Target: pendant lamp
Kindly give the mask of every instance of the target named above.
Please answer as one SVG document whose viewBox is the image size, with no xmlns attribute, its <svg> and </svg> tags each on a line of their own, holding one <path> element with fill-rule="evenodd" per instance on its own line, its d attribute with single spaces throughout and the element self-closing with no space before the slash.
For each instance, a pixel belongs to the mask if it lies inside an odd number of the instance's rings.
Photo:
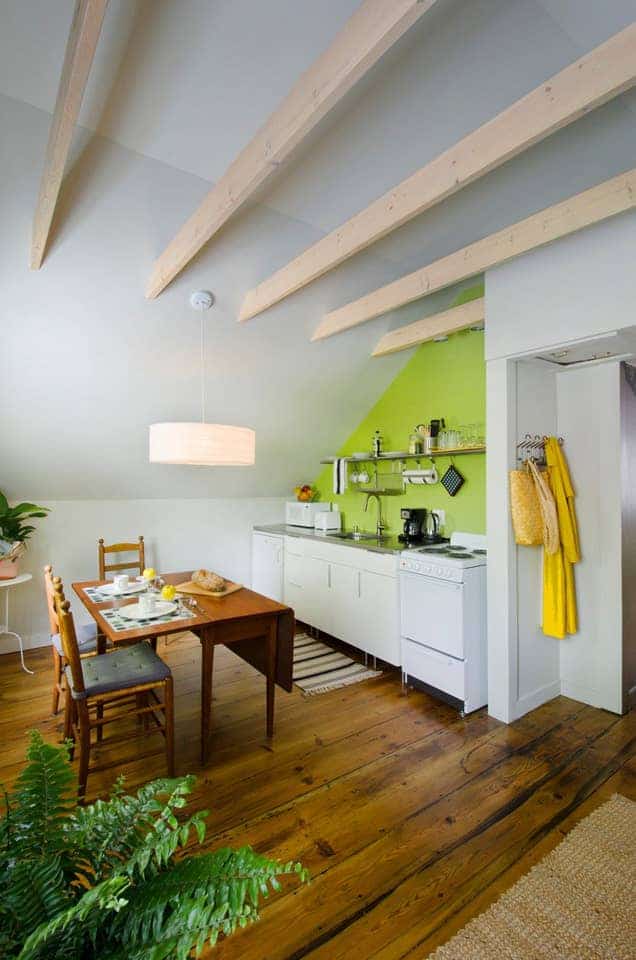
<svg viewBox="0 0 636 960">
<path fill-rule="evenodd" d="M 201 422 L 164 422 L 151 424 L 149 428 L 149 460 L 153 463 L 213 466 L 246 466 L 255 464 L 255 433 L 251 428 L 222 424 L 208 423 L 205 419 L 205 336 L 203 314 L 201 320 Z M 197 310 L 208 310 L 214 301 L 212 295 L 203 290 L 192 295 L 190 302 Z"/>
</svg>

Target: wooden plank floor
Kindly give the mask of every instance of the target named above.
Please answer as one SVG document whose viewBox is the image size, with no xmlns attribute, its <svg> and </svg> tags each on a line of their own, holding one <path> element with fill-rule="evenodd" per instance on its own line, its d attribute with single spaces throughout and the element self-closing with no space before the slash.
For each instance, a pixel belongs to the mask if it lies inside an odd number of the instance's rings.
<svg viewBox="0 0 636 960">
<path fill-rule="evenodd" d="M 616 791 L 636 798 L 635 722 L 560 697 L 508 727 L 479 712 L 463 720 L 450 708 L 419 692 L 404 696 L 395 674 L 305 700 L 299 692 L 277 694 L 276 737 L 271 745 L 264 738 L 264 686 L 262 678 L 223 647 L 216 656 L 214 700 L 214 730 L 210 763 L 202 770 L 198 762 L 200 655 L 198 641 L 187 634 L 159 647 L 175 676 L 178 772 L 199 774 L 195 803 L 210 810 L 208 845 L 250 844 L 274 857 L 300 859 L 312 871 L 312 884 L 301 889 L 292 883 L 265 905 L 260 922 L 218 945 L 215 960 L 325 960 L 423 958 L 496 898 L 552 848 L 575 823 Z M 9 785 L 20 768 L 28 729 L 35 726 L 50 740 L 60 739 L 61 719 L 50 716 L 51 663 L 48 649 L 26 655 L 35 677 L 21 672 L 16 655 L 0 657 L 0 781 Z M 119 768 L 89 777 L 89 795 L 104 794 L 119 772 L 124 772 L 130 789 L 165 770 L 161 758 L 120 764 Z M 136 751 L 135 739 L 118 750 Z"/>
</svg>

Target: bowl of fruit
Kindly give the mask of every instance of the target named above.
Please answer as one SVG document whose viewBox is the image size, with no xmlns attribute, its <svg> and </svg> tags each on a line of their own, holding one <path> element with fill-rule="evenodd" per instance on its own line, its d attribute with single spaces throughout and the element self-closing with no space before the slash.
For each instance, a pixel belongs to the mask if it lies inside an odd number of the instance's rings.
<svg viewBox="0 0 636 960">
<path fill-rule="evenodd" d="M 317 493 L 316 489 L 310 484 L 304 484 L 294 488 L 294 494 L 299 502 L 311 502 L 316 497 Z"/>
</svg>

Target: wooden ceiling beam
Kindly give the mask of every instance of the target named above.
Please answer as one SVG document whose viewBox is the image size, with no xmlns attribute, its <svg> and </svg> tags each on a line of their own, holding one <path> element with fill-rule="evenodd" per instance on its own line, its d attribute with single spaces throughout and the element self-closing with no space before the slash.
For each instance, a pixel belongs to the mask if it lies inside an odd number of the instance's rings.
<svg viewBox="0 0 636 960">
<path fill-rule="evenodd" d="M 48 141 L 33 225 L 30 258 L 30 269 L 39 269 L 43 261 L 50 229 L 81 104 L 98 41 L 108 0 L 77 0 L 67 43 L 64 62 Z"/>
<path fill-rule="evenodd" d="M 320 340 L 348 329 L 483 272 L 490 268 L 589 226 L 636 207 L 636 172 L 635 168 L 541 211 L 392 282 L 325 316 L 313 335 L 312 340 Z"/>
<path fill-rule="evenodd" d="M 545 82 L 416 172 L 247 293 L 238 319 L 244 321 L 260 313 L 329 271 L 420 214 L 587 113 L 636 84 L 636 22 L 629 26 Z"/>
<path fill-rule="evenodd" d="M 431 340 L 437 337 L 444 336 L 483 324 L 485 319 L 485 299 L 481 297 L 466 303 L 426 317 L 386 333 L 378 342 L 372 353 L 373 357 L 383 356 L 407 349 Z"/>
<path fill-rule="evenodd" d="M 330 46 L 298 81 L 287 96 L 234 161 L 156 261 L 146 291 L 146 298 L 155 298 L 182 270 L 223 225 L 276 171 L 308 134 L 401 36 L 434 5 L 435 0 L 364 0 Z"/>
</svg>

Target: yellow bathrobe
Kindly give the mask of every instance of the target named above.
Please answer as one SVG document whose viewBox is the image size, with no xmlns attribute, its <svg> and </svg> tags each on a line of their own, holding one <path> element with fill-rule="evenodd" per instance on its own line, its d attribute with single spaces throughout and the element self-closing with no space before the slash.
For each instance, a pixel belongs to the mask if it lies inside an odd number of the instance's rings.
<svg viewBox="0 0 636 960">
<path fill-rule="evenodd" d="M 543 572 L 543 633 L 562 640 L 566 634 L 576 633 L 578 629 L 576 599 L 573 565 L 581 559 L 574 501 L 574 493 L 568 468 L 557 438 L 551 437 L 546 441 L 545 448 L 548 477 L 557 508 L 561 544 L 556 554 L 550 555 L 544 551 Z"/>
</svg>

